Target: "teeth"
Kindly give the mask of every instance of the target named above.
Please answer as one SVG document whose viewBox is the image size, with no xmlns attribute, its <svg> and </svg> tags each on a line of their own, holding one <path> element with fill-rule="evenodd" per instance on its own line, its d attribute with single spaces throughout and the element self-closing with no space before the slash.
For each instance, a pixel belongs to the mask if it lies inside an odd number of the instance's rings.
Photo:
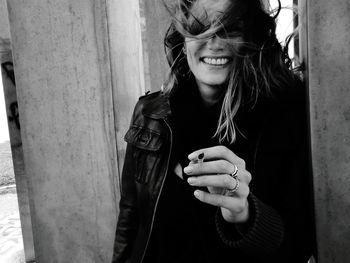
<svg viewBox="0 0 350 263">
<path fill-rule="evenodd" d="M 229 60 L 226 58 L 217 58 L 219 59 L 211 58 L 204 58 L 203 60 L 206 64 L 215 65 L 223 65 L 227 64 Z"/>
</svg>

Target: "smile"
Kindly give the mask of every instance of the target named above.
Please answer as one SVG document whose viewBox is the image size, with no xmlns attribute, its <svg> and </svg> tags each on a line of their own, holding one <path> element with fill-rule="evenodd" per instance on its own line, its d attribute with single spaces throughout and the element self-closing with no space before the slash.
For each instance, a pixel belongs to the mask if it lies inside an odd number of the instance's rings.
<svg viewBox="0 0 350 263">
<path fill-rule="evenodd" d="M 227 64 L 230 60 L 229 59 L 224 57 L 220 58 L 213 58 L 206 57 L 199 59 L 206 64 L 211 65 L 219 66 L 223 66 Z"/>
</svg>

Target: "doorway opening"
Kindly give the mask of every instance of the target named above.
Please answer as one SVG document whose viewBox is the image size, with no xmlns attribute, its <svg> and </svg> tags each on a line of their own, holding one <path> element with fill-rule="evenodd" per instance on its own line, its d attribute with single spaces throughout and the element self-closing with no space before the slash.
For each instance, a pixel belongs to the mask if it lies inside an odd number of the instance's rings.
<svg viewBox="0 0 350 263">
<path fill-rule="evenodd" d="M 8 129 L 7 116 L 3 84 L 2 78 L 2 74 L 0 74 L 0 208 L 1 206 L 0 215 L 0 262 L 7 263 L 14 263 L 25 262 L 24 257 L 24 250 L 22 233 L 18 203 L 18 200 L 15 181 L 15 175 L 13 166 L 11 146 Z"/>
</svg>

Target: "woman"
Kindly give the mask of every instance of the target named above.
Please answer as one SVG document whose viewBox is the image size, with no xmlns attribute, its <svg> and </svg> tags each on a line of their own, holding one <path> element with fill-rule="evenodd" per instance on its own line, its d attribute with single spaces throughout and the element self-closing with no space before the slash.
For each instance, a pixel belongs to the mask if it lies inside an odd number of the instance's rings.
<svg viewBox="0 0 350 263">
<path fill-rule="evenodd" d="M 290 60 L 276 39 L 274 18 L 265 12 L 259 0 L 203 0 L 191 1 L 177 1 L 176 9 L 172 10 L 173 21 L 165 37 L 165 45 L 171 73 L 162 91 L 141 98 L 135 108 L 130 128 L 124 138 L 128 143 L 122 178 L 122 187 L 119 216 L 116 233 L 113 262 L 294 262 L 307 262 L 311 255 L 312 243 L 312 228 L 310 198 L 310 185 L 308 162 L 307 129 L 304 94 L 298 78 L 289 68 Z"/>
</svg>

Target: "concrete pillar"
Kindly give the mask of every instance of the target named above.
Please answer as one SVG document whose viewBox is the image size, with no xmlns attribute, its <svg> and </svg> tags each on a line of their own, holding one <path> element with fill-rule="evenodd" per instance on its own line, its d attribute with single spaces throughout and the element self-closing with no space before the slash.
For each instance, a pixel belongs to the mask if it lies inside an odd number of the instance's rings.
<svg viewBox="0 0 350 263">
<path fill-rule="evenodd" d="M 169 72 L 169 67 L 165 57 L 163 41 L 164 36 L 167 29 L 170 24 L 170 17 L 163 5 L 163 1 L 155 0 L 146 0 L 148 1 L 139 0 L 140 4 L 142 32 L 145 72 L 146 90 L 156 91 L 159 90 Z M 166 0 L 165 2 L 174 3 L 174 1 Z"/>
<path fill-rule="evenodd" d="M 32 262 L 35 258 L 32 228 L 30 213 L 28 194 L 27 177 L 25 171 L 21 136 L 20 131 L 19 120 L 17 115 L 18 111 L 17 102 L 16 87 L 11 78 L 13 73 L 12 58 L 9 27 L 7 6 L 5 0 L 0 0 L 0 62 L 2 70 L 1 71 L 5 98 L 6 110 L 8 118 L 8 126 L 11 145 L 11 149 L 16 183 L 16 187 L 22 232 L 24 252 L 26 262 Z"/>
<path fill-rule="evenodd" d="M 349 243 L 350 237 L 350 227 L 349 223 L 350 211 L 350 91 L 350 4 L 348 0 L 329 1 L 325 0 L 313 0 L 309 1 L 303 0 L 302 4 L 306 18 L 307 27 L 306 37 L 307 42 L 303 44 L 307 49 L 307 54 L 304 54 L 308 71 L 308 80 L 310 92 L 311 130 L 312 154 L 315 196 L 316 220 L 319 263 L 339 263 L 348 262 L 350 257 Z"/>
<path fill-rule="evenodd" d="M 124 160 L 126 145 L 124 140 L 124 136 L 129 126 L 133 109 L 139 97 L 145 93 L 146 89 L 144 67 L 143 47 L 141 35 L 139 0 L 121 0 L 115 1 L 111 0 L 107 0 L 108 24 L 111 62 L 113 93 L 113 100 L 115 112 L 115 126 L 117 143 L 119 171 L 121 171 Z"/>
<path fill-rule="evenodd" d="M 5 41 L 9 41 L 10 39 L 9 24 L 8 20 L 7 9 L 6 0 L 0 0 L 0 40 L 1 50 L 0 48 L 1 53 L 4 53 L 5 52 L 7 48 L 3 46 Z M 10 48 L 10 46 L 7 47 Z"/>
<path fill-rule="evenodd" d="M 7 2 L 9 13 L 11 37 L 12 41 L 24 158 L 28 179 L 35 252 L 37 262 L 95 262 L 110 262 L 112 253 L 117 211 L 116 200 L 118 196 L 116 140 L 115 136 L 111 65 L 108 41 L 106 1 L 102 0 L 51 1 L 47 0 L 12 0 Z"/>
</svg>

